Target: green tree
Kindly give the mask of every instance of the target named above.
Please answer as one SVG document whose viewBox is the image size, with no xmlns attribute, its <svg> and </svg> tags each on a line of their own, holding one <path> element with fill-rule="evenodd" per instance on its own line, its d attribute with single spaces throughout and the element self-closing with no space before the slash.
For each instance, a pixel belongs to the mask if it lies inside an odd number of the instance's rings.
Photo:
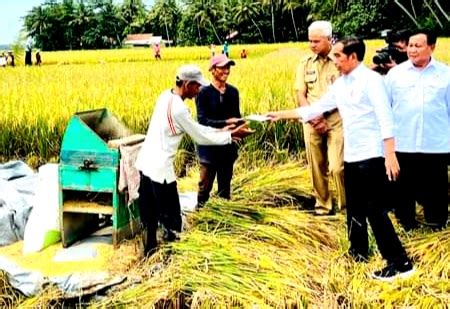
<svg viewBox="0 0 450 309">
<path fill-rule="evenodd" d="M 193 2 L 197 8 L 196 12 L 193 18 L 198 21 L 199 26 L 205 28 L 209 25 L 219 43 L 222 44 L 221 38 L 217 32 L 216 28 L 214 25 L 218 15 L 219 9 L 218 5 L 216 1 L 206 0 L 195 0 Z"/>
<path fill-rule="evenodd" d="M 258 32 L 260 36 L 262 41 L 264 41 L 264 37 L 259 26 L 258 25 L 255 20 L 259 15 L 261 10 L 260 7 L 260 3 L 256 1 L 250 0 L 238 0 L 236 5 L 233 7 L 234 17 L 238 24 L 245 24 L 249 20 L 254 25 Z"/>
<path fill-rule="evenodd" d="M 124 0 L 124 1 L 120 8 L 120 13 L 121 17 L 126 25 L 123 34 L 126 35 L 132 33 L 141 33 L 145 29 L 146 15 L 145 7 L 141 0 Z"/>
<path fill-rule="evenodd" d="M 298 8 L 302 7 L 303 4 L 300 1 L 296 0 L 286 0 L 286 2 L 284 4 L 284 9 L 289 11 L 292 20 L 293 26 L 294 31 L 296 40 L 298 41 L 299 38 L 296 24 L 294 15 L 294 11 Z"/>
<path fill-rule="evenodd" d="M 94 18 L 94 14 L 90 6 L 85 4 L 85 1 L 81 0 L 78 0 L 78 3 L 75 4 L 74 12 L 71 20 L 69 21 L 68 26 L 72 28 L 74 36 L 76 40 L 79 45 L 78 48 L 83 48 L 83 45 L 93 40 L 86 38 L 85 34 L 91 26 L 91 22 Z M 89 44 L 85 47 L 92 47 L 92 44 Z"/>
<path fill-rule="evenodd" d="M 101 38 L 100 43 L 101 47 L 108 47 L 121 46 L 124 38 L 123 31 L 125 24 L 122 19 L 120 15 L 118 7 L 113 4 L 113 0 L 96 0 L 93 4 L 95 15 L 96 26 L 99 30 L 99 34 Z"/>
<path fill-rule="evenodd" d="M 149 18 L 154 26 L 152 28 L 153 32 L 158 31 L 158 33 L 161 33 L 161 25 L 163 25 L 167 40 L 175 40 L 180 11 L 177 5 L 175 0 L 157 0 L 151 10 L 150 9 Z"/>
</svg>

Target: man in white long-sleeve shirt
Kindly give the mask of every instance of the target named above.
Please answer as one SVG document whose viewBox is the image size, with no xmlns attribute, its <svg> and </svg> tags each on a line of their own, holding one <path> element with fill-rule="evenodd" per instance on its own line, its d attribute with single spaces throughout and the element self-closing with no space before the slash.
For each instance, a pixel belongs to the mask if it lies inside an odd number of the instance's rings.
<svg viewBox="0 0 450 309">
<path fill-rule="evenodd" d="M 159 220 L 168 233 L 167 238 L 172 241 L 176 233 L 181 231 L 181 216 L 179 199 L 174 168 L 174 159 L 179 145 L 184 134 L 188 134 L 196 143 L 204 145 L 222 145 L 229 144 L 247 135 L 252 132 L 245 125 L 232 129 L 218 129 L 201 125 L 194 121 L 187 106 L 183 103 L 186 98 L 193 99 L 199 92 L 200 86 L 209 84 L 203 77 L 199 68 L 194 65 L 185 65 L 178 69 L 175 88 L 162 93 L 156 102 L 146 137 L 141 150 L 136 161 L 136 168 L 141 171 L 141 180 L 139 192 L 139 204 L 141 221 L 146 229 L 146 240 L 144 244 L 144 255 L 150 255 L 157 246 L 156 234 Z"/>
<path fill-rule="evenodd" d="M 379 74 L 369 69 L 361 63 L 365 53 L 365 46 L 362 40 L 354 38 L 347 38 L 337 42 L 332 51 L 337 68 L 342 74 L 316 104 L 286 111 L 272 112 L 267 115 L 275 120 L 282 119 L 300 119 L 305 122 L 329 110 L 338 109 L 343 121 L 344 137 L 344 177 L 347 205 L 347 222 L 350 245 L 349 253 L 358 261 L 366 261 L 368 257 L 368 241 L 367 218 L 371 226 L 381 255 L 387 260 L 387 266 L 383 269 L 375 272 L 371 275 L 378 280 L 391 281 L 398 277 L 409 277 L 414 271 L 412 264 L 408 258 L 383 205 L 383 199 L 388 180 L 394 181 L 398 175 L 399 168 L 395 153 L 392 112 L 390 108 L 382 78 Z"/>
<path fill-rule="evenodd" d="M 416 213 L 416 201 L 423 206 L 426 223 L 434 229 L 438 230 L 445 227 L 448 219 L 448 196 L 447 156 L 450 151 L 450 67 L 432 58 L 437 38 L 435 34 L 427 30 L 418 30 L 410 38 L 407 50 L 409 60 L 391 69 L 385 79 L 388 95 L 392 105 L 394 116 L 394 132 L 396 139 L 396 152 L 402 172 L 400 176 L 394 196 L 397 197 L 394 207 L 396 215 L 406 230 L 417 228 Z"/>
</svg>

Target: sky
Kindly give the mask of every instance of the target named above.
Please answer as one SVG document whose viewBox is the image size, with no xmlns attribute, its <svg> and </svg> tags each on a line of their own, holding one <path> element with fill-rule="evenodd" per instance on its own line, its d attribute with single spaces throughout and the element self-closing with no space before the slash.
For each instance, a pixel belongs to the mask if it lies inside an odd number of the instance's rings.
<svg viewBox="0 0 450 309">
<path fill-rule="evenodd" d="M 23 20 L 20 18 L 24 16 L 34 7 L 43 4 L 45 0 L 2 0 L 0 8 L 0 45 L 13 43 L 17 39 L 23 24 Z M 153 3 L 153 0 L 144 0 L 143 3 L 147 5 Z M 118 3 L 123 2 L 118 0 Z"/>
<path fill-rule="evenodd" d="M 26 15 L 34 6 L 38 6 L 46 1 L 44 0 L 17 0 L 13 1 L 12 0 L 8 1 L 1 1 L 0 14 L 0 44 L 9 44 L 13 42 L 17 39 L 23 23 L 22 17 Z"/>
</svg>

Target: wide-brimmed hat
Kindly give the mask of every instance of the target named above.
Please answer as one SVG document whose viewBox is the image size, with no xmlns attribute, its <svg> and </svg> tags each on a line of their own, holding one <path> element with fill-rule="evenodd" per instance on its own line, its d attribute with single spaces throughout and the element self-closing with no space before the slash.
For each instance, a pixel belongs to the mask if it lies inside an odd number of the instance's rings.
<svg viewBox="0 0 450 309">
<path fill-rule="evenodd" d="M 209 81 L 205 80 L 202 75 L 202 73 L 199 67 L 195 65 L 183 65 L 178 69 L 177 74 L 177 79 L 185 81 L 194 81 L 198 83 L 203 86 L 205 86 L 209 85 Z"/>
<path fill-rule="evenodd" d="M 209 70 L 210 70 L 215 67 L 223 67 L 227 65 L 235 65 L 235 62 L 227 57 L 225 54 L 219 54 L 211 58 L 210 63 Z"/>
</svg>

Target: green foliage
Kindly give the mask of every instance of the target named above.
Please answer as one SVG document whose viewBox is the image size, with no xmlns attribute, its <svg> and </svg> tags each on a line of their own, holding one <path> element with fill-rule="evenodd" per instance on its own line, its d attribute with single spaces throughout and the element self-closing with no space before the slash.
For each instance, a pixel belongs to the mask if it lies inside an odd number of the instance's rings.
<svg viewBox="0 0 450 309">
<path fill-rule="evenodd" d="M 306 38 L 307 27 L 312 20 L 325 19 L 332 21 L 337 33 L 351 35 L 377 36 L 380 30 L 408 28 L 418 25 L 430 28 L 441 34 L 449 34 L 450 29 L 448 17 L 450 9 L 448 3 L 441 3 L 437 0 L 431 1 L 406 3 L 406 0 L 390 1 L 368 0 L 353 0 L 349 1 L 337 0 L 311 1 L 289 0 L 278 1 L 268 0 L 156 0 L 147 11 L 141 0 L 123 0 L 121 4 L 113 0 L 53 0 L 32 8 L 25 17 L 24 24 L 26 31 L 35 38 L 37 47 L 46 50 L 113 48 L 119 46 L 127 34 L 149 32 L 174 41 L 175 45 L 191 45 L 222 44 L 228 34 L 237 29 L 239 35 L 233 39 L 233 43 L 246 43 L 296 41 Z"/>
<path fill-rule="evenodd" d="M 352 3 L 345 12 L 337 16 L 334 22 L 335 30 L 343 35 L 365 34 L 369 34 L 376 30 L 372 28 L 372 24 L 374 27 L 379 16 L 376 5 L 367 5 L 363 3 Z"/>
</svg>

